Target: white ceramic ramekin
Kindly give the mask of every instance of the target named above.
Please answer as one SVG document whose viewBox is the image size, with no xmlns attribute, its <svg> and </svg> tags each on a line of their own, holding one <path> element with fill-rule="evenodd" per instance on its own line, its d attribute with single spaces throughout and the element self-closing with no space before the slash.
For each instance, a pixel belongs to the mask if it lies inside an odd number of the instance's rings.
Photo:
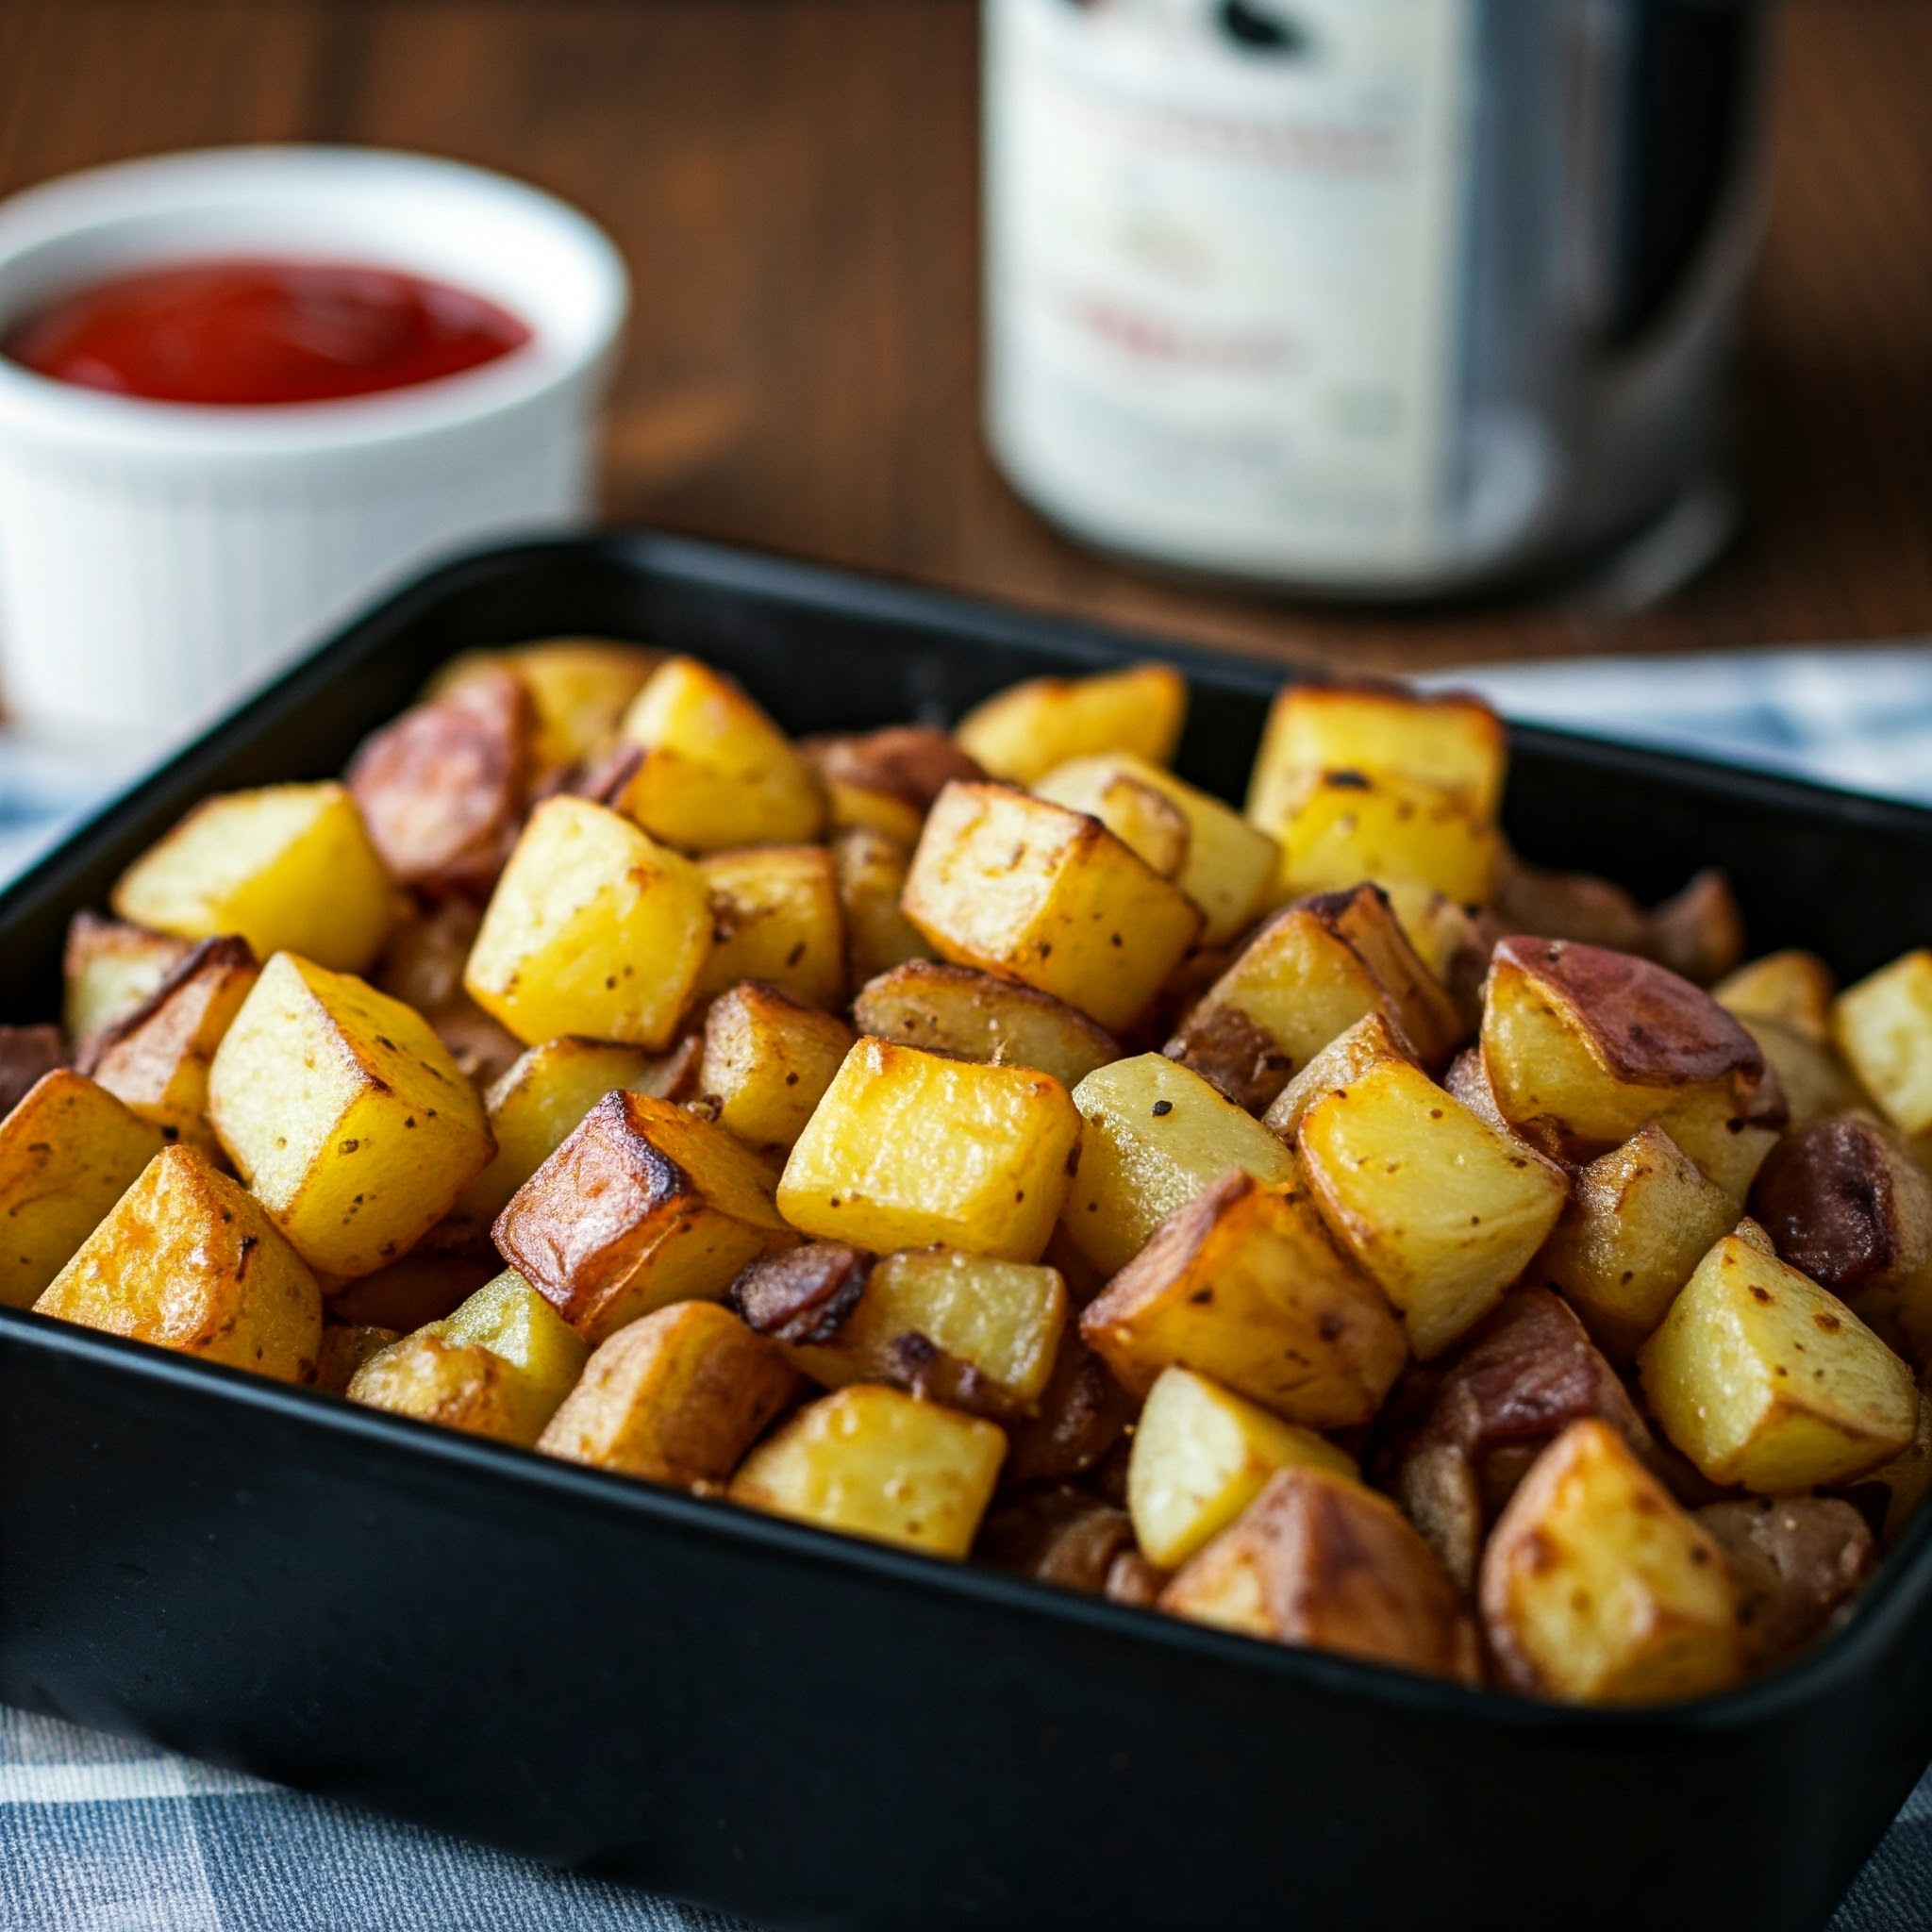
<svg viewBox="0 0 1932 1932">
<path fill-rule="evenodd" d="M 153 262 L 227 255 L 358 261 L 408 269 L 493 299 L 531 327 L 531 341 L 493 363 L 441 381 L 351 400 L 286 407 L 215 408 L 134 400 L 52 382 L 0 358 L 0 693 L 13 724 L 30 734 L 127 747 L 173 738 L 277 667 L 383 585 L 436 553 L 497 533 L 572 524 L 591 508 L 596 419 L 627 303 L 625 269 L 608 237 L 566 205 L 501 176 L 427 158 L 348 148 L 238 148 L 163 157 L 79 174 L 27 192 L 0 206 L 0 329 L 64 290 Z"/>
</svg>

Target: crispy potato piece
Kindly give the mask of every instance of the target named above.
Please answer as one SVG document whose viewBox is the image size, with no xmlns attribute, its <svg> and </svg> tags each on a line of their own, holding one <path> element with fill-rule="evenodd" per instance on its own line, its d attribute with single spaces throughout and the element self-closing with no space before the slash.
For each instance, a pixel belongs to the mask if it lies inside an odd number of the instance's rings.
<svg viewBox="0 0 1932 1932">
<path fill-rule="evenodd" d="M 765 843 L 795 845 L 817 838 L 825 824 L 824 796 L 808 765 L 779 729 L 733 680 L 691 658 L 675 656 L 655 670 L 626 712 L 619 729 L 623 740 L 642 749 L 644 758 L 625 790 L 618 808 L 654 837 L 682 850 L 708 853 Z"/>
<path fill-rule="evenodd" d="M 1841 993 L 1829 1010 L 1833 1036 L 1849 1067 L 1894 1124 L 1910 1137 L 1932 1129 L 1932 950 L 1923 949 L 1907 954 Z"/>
<path fill-rule="evenodd" d="M 839 1006 L 845 991 L 845 931 L 835 861 L 824 846 L 798 846 L 720 853 L 703 860 L 700 869 L 712 904 L 714 947 L 697 980 L 696 997 L 707 998 L 744 980 L 761 980 L 818 1008 Z"/>
<path fill-rule="evenodd" d="M 570 765 L 600 750 L 615 734 L 624 714 L 666 654 L 641 645 L 591 638 L 555 638 L 506 648 L 467 652 L 442 667 L 424 695 L 436 700 L 476 678 L 508 669 L 526 689 L 535 713 L 529 761 L 537 774 Z"/>
<path fill-rule="evenodd" d="M 394 879 L 426 893 L 487 896 L 516 841 L 529 784 L 534 709 L 525 682 L 509 670 L 482 670 L 444 694 L 409 709 L 366 740 L 350 764 L 345 779 L 376 851 Z"/>
<path fill-rule="evenodd" d="M 761 1158 L 724 1129 L 667 1102 L 625 1091 L 607 1094 L 508 1203 L 493 1230 L 498 1249 L 590 1342 L 598 1344 L 625 1324 L 678 1301 L 719 1299 L 744 1267 L 760 1254 L 796 1241 L 774 1208 L 771 1173 Z"/>
<path fill-rule="evenodd" d="M 947 959 L 1011 976 L 1078 1008 L 1102 1025 L 1116 1030 L 1142 1014 L 1200 932 L 1201 915 L 1191 903 L 1095 820 L 995 784 L 947 786 L 928 816 L 901 902 L 907 918 Z"/>
<path fill-rule="evenodd" d="M 411 1009 L 361 982 L 283 953 L 269 959 L 221 1041 L 208 1073 L 208 1118 L 224 1149 L 275 1224 L 311 1268 L 340 1278 L 372 1273 L 407 1252 L 445 1214 L 462 1189 L 491 1158 L 492 1146 L 481 1101 L 425 1022 Z"/>
<path fill-rule="evenodd" d="M 1237 1169 L 1263 1182 L 1289 1182 L 1297 1176 L 1293 1154 L 1202 1076 L 1160 1055 L 1147 1054 L 1102 1068 L 1080 1082 L 1072 1098 L 1085 1124 L 1062 1221 L 1073 1244 L 1099 1270 L 1110 1275 L 1124 1268 L 1166 1219 Z"/>
<path fill-rule="evenodd" d="M 1416 1066 L 1415 1052 L 1400 1029 L 1378 1010 L 1353 1024 L 1306 1062 L 1282 1090 L 1264 1115 L 1264 1125 L 1291 1147 L 1308 1108 L 1327 1093 L 1350 1084 L 1381 1059 L 1393 1058 Z"/>
<path fill-rule="evenodd" d="M 499 1274 L 502 1263 L 492 1249 L 484 1256 L 418 1250 L 376 1272 L 344 1283 L 325 1282 L 326 1310 L 333 1320 L 349 1324 L 381 1326 L 405 1336 L 452 1314 L 468 1297 Z"/>
<path fill-rule="evenodd" d="M 1353 769 L 1312 775 L 1275 818 L 1255 821 L 1278 841 L 1283 857 L 1275 889 L 1278 899 L 1353 888 L 1363 881 L 1414 880 L 1464 906 L 1487 905 L 1493 893 L 1501 841 L 1491 823 L 1476 814 L 1461 794 L 1392 774 L 1371 778 Z"/>
<path fill-rule="evenodd" d="M 1860 1479 L 1850 1491 L 1861 1503 L 1869 1496 L 1873 1502 L 1872 1516 L 1879 1524 L 1883 1541 L 1889 1550 L 1909 1526 L 1932 1483 L 1932 1397 L 1921 1391 L 1918 1399 L 1918 1418 L 1912 1441 L 1899 1455 Z"/>
<path fill-rule="evenodd" d="M 1831 1005 L 1837 990 L 1836 976 L 1829 966 L 1815 954 L 1793 949 L 1762 957 L 1737 969 L 1713 988 L 1712 996 L 1724 1008 L 1747 1023 L 1768 1020 L 1796 1030 L 1823 1047 L 1831 1044 Z"/>
<path fill-rule="evenodd" d="M 85 1076 L 66 1069 L 44 1074 L 0 1124 L 0 1306 L 30 1307 L 166 1144 L 164 1134 Z"/>
<path fill-rule="evenodd" d="M 1588 1159 L 1621 1144 L 1645 1124 L 1656 1123 L 1738 1204 L 1785 1121 L 1785 1105 L 1757 1043 L 1739 1022 L 1689 982 L 1649 962 L 1588 945 L 1510 937 L 1493 954 L 1482 1038 L 1484 1066 L 1504 1116 L 1538 1144 L 1566 1158 Z"/>
<path fill-rule="evenodd" d="M 239 935 L 260 959 L 286 949 L 337 971 L 361 973 L 375 961 L 395 920 L 395 890 L 347 790 L 339 783 L 277 786 L 208 798 L 125 873 L 111 892 L 112 910 L 123 920 L 192 940 Z"/>
<path fill-rule="evenodd" d="M 111 1025 L 97 1039 L 91 1070 L 95 1082 L 169 1134 L 214 1153 L 218 1145 L 207 1120 L 209 1069 L 215 1053 L 259 974 L 255 958 L 244 941 L 233 938 L 202 941 L 191 951 L 148 999 Z"/>
<path fill-rule="evenodd" d="M 1662 1321 L 1674 1300 L 1714 1242 L 1732 1230 L 1735 1205 L 1657 1125 L 1646 1125 L 1623 1145 L 1582 1167 L 1574 1176 L 1570 1203 L 1530 1272 L 1557 1290 L 1579 1315 L 1594 1341 L 1614 1361 L 1626 1362 Z"/>
<path fill-rule="evenodd" d="M 1081 1316 L 1081 1333 L 1130 1391 L 1147 1392 L 1173 1364 L 1199 1371 L 1291 1421 L 1320 1429 L 1370 1422 L 1407 1358 L 1403 1331 L 1379 1290 L 1336 1247 L 1305 1188 L 1294 1180 L 1265 1185 L 1237 1171 L 1225 1175 L 1168 1219 Z"/>
<path fill-rule="evenodd" d="M 1831 1045 L 1821 1044 L 1801 1030 L 1772 1019 L 1747 1018 L 1740 1022 L 1758 1045 L 1785 1097 L 1790 1126 L 1796 1128 L 1828 1116 L 1871 1108 L 1873 1104 Z"/>
<path fill-rule="evenodd" d="M 1307 1465 L 1355 1479 L 1360 1474 L 1354 1458 L 1312 1431 L 1286 1422 L 1188 1369 L 1170 1366 L 1155 1382 L 1135 1430 L 1128 1474 L 1128 1500 L 1134 1534 L 1142 1554 L 1158 1566 L 1175 1570 L 1237 1518 L 1279 1469 Z"/>
<path fill-rule="evenodd" d="M 865 734 L 808 740 L 798 747 L 826 792 L 829 826 L 834 830 L 866 827 L 880 831 L 910 848 L 918 840 L 925 813 L 944 785 L 954 780 L 978 781 L 989 774 L 947 732 L 927 726 L 893 726 Z"/>
<path fill-rule="evenodd" d="M 1648 917 L 1650 935 L 1645 950 L 1664 966 L 1698 986 L 1710 986 L 1737 966 L 1747 947 L 1742 912 L 1724 872 L 1713 869 L 1698 873 L 1677 894 L 1652 909 Z"/>
<path fill-rule="evenodd" d="M 1239 1520 L 1198 1553 L 1161 1593 L 1158 1607 L 1173 1614 L 1277 1642 L 1318 1648 L 1474 1683 L 1478 1673 L 1474 1633 L 1452 1587 L 1425 1545 L 1389 1500 L 1329 1470 L 1301 1465 L 1276 1472 Z"/>
<path fill-rule="evenodd" d="M 1647 1704 L 1717 1691 L 1740 1680 L 1744 1664 L 1736 1591 L 1721 1549 L 1643 1466 L 1616 1430 L 1597 1419 L 1574 1421 L 1541 1455 L 1502 1515 L 1483 1557 L 1479 1597 L 1492 1657 L 1505 1682 L 1524 1692 L 1581 1704 Z"/>
<path fill-rule="evenodd" d="M 1287 685 L 1274 702 L 1250 782 L 1248 816 L 1267 827 L 1281 817 L 1308 780 L 1327 773 L 1355 772 L 1373 777 L 1390 775 L 1420 780 L 1460 797 L 1478 819 L 1493 820 L 1501 800 L 1507 760 L 1507 738 L 1501 721 L 1485 702 L 1466 694 L 1425 696 L 1396 686 L 1337 683 Z"/>
<path fill-rule="evenodd" d="M 992 1494 L 1006 1443 L 998 1426 L 883 1387 L 860 1384 L 846 1388 L 809 1405 L 749 1455 L 727 1488 L 730 1500 L 750 1507 L 811 1523 L 841 1533 L 897 1544 L 941 1557 L 964 1557 Z"/>
<path fill-rule="evenodd" d="M 1752 1212 L 1787 1265 L 1847 1303 L 1857 1316 L 1921 1370 L 1932 1366 L 1932 1183 L 1903 1143 L 1873 1119 L 1851 1117 L 1819 1121 L 1788 1137 L 1774 1150 L 1757 1175 L 1751 1198 Z"/>
<path fill-rule="evenodd" d="M 191 1148 L 164 1146 L 34 1303 L 34 1311 L 292 1383 L 313 1380 L 321 1347 L 322 1298 L 316 1279 L 253 1197 Z"/>
<path fill-rule="evenodd" d="M 1071 1481 L 1093 1470 L 1119 1448 L 1141 1404 L 1122 1387 L 1098 1355 L 1085 1345 L 1074 1324 L 1069 1323 L 1063 1331 L 1051 1375 L 1038 1404 L 1038 1415 L 1008 1424 L 1009 1450 L 1004 1474 L 1015 1486 L 1036 1481 Z"/>
<path fill-rule="evenodd" d="M 1079 1117 L 1060 1082 L 1030 1069 L 962 1062 L 865 1037 L 855 1045 L 791 1152 L 776 1192 L 779 1209 L 790 1224 L 808 1235 L 884 1250 L 940 1242 L 990 1257 L 1035 1261 L 1047 1244 L 1067 1191 L 1080 1132 Z"/>
<path fill-rule="evenodd" d="M 846 947 L 845 986 L 855 991 L 882 973 L 908 961 L 933 958 L 932 951 L 902 911 L 901 901 L 911 860 L 911 848 L 875 830 L 860 827 L 837 833 L 831 846 Z"/>
<path fill-rule="evenodd" d="M 1310 1191 L 1334 1235 L 1401 1312 L 1412 1349 L 1424 1360 L 1440 1354 L 1496 1306 L 1548 1237 L 1568 1196 L 1567 1179 L 1559 1170 L 1482 1121 L 1416 1069 L 1400 1060 L 1379 1060 L 1355 1082 L 1318 1100 L 1301 1122 L 1297 1145 Z"/>
<path fill-rule="evenodd" d="M 1507 931 L 1533 935 L 1547 940 L 1573 941 L 1649 958 L 1653 929 L 1641 908 L 1624 889 L 1599 876 L 1538 868 L 1508 851 L 1499 872 L 1493 910 Z"/>
<path fill-rule="evenodd" d="M 1651 1410 L 1669 1440 L 1707 1476 L 1760 1493 L 1780 1494 L 1852 1481 L 1889 1460 L 1910 1442 L 1917 1421 L 1917 1392 L 1908 1368 L 1841 1301 L 1747 1241 L 1731 1235 L 1713 1246 L 1638 1358 Z"/>
<path fill-rule="evenodd" d="M 1045 1583 L 1095 1595 L 1106 1593 L 1112 1570 L 1122 1557 L 1133 1555 L 1133 1529 L 1128 1514 L 1074 1488 L 1058 1485 L 1029 1492 L 993 1509 L 984 1521 L 972 1554 L 976 1560 Z"/>
<path fill-rule="evenodd" d="M 553 797 L 534 810 L 492 895 L 466 966 L 463 985 L 471 998 L 528 1046 L 571 1033 L 661 1050 L 671 1042 L 711 949 L 713 920 L 708 885 L 697 866 L 609 810 L 575 798 Z"/>
<path fill-rule="evenodd" d="M 76 1065 L 89 1062 L 95 1040 L 112 1024 L 146 1002 L 192 948 L 193 941 L 83 911 L 75 914 L 69 925 L 64 951 L 62 1026 L 73 1045 Z"/>
<path fill-rule="evenodd" d="M 1269 896 L 1280 857 L 1273 839 L 1241 818 L 1231 808 L 1145 760 L 1124 753 L 1074 760 L 1058 767 L 1033 788 L 1039 796 L 1097 817 L 1159 872 L 1172 878 L 1205 915 L 1201 943 L 1218 946 L 1235 939 L 1258 913 Z M 1146 844 L 1141 842 L 1141 808 L 1151 795 L 1167 812 L 1152 811 Z"/>
<path fill-rule="evenodd" d="M 841 1019 L 793 999 L 774 986 L 756 981 L 739 985 L 713 1001 L 707 1012 L 697 1086 L 707 1107 L 716 1104 L 718 1122 L 753 1146 L 787 1151 L 794 1144 L 839 1071 L 857 1036 Z"/>
<path fill-rule="evenodd" d="M 443 1321 L 430 1325 L 452 1341 L 483 1345 L 533 1379 L 553 1409 L 576 1383 L 590 1358 L 591 1347 L 558 1314 L 545 1297 L 514 1269 L 507 1269 L 475 1291 Z"/>
<path fill-rule="evenodd" d="M 854 1004 L 854 1020 L 864 1034 L 901 1044 L 989 1063 L 1026 1067 L 1049 1074 L 1071 1090 L 1091 1072 L 1122 1057 L 1114 1038 L 1076 1009 L 1029 986 L 967 968 L 927 960 L 908 960 L 866 983 Z"/>
<path fill-rule="evenodd" d="M 1461 1024 L 1461 1038 L 1473 1035 L 1480 1026 L 1483 989 L 1492 947 L 1505 929 L 1492 913 L 1471 911 L 1434 889 L 1412 879 L 1383 880 L 1382 889 L 1413 952 L 1447 994 Z"/>
<path fill-rule="evenodd" d="M 1030 786 L 1072 758 L 1109 753 L 1131 753 L 1159 767 L 1171 762 L 1182 730 L 1188 701 L 1187 682 L 1177 671 L 1164 664 L 1145 663 L 1080 679 L 1041 678 L 1012 686 L 976 707 L 958 722 L 954 734 L 962 748 L 994 777 Z"/>
<path fill-rule="evenodd" d="M 1873 1574 L 1877 1563 L 1877 1546 L 1863 1519 L 1851 1505 L 1839 1499 L 1801 1496 L 1723 1501 L 1698 1509 L 1695 1520 L 1724 1552 L 1738 1590 L 1740 1621 L 1746 1653 L 1754 1673 L 1770 1669 L 1794 1656 L 1826 1629 Z"/>
<path fill-rule="evenodd" d="M 800 1380 L 776 1345 L 755 1334 L 726 1309 L 709 1301 L 674 1304 L 625 1325 L 601 1343 L 535 1445 L 543 1453 L 651 1481 L 689 1488 L 723 1483 L 758 1438 L 792 1398 Z"/>
<path fill-rule="evenodd" d="M 313 1386 L 323 1392 L 345 1396 L 351 1380 L 368 1359 L 401 1340 L 401 1332 L 393 1328 L 325 1320 L 322 1329 L 318 1366 Z"/>
</svg>

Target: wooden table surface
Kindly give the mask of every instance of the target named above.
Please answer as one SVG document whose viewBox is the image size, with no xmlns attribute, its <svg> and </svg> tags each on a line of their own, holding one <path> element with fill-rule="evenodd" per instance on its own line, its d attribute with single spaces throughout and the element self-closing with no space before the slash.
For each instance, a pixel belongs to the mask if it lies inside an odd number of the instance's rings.
<svg viewBox="0 0 1932 1932">
<path fill-rule="evenodd" d="M 1932 631 L 1932 0 L 1792 0 L 1776 105 L 1777 198 L 1743 356 L 1740 428 L 1751 520 L 1735 550 L 1698 585 L 1651 613 L 1616 619 L 1569 599 L 1428 616 L 1350 615 L 1175 588 L 1091 557 L 1051 534 L 995 476 L 977 435 L 976 47 L 972 0 L 0 0 L 0 192 L 92 163 L 173 147 L 243 141 L 346 140 L 432 150 L 519 174 L 584 206 L 618 238 L 636 274 L 638 306 L 610 423 L 608 501 L 611 513 L 1261 651 L 1407 667 L 1597 648 L 1674 650 Z"/>
</svg>

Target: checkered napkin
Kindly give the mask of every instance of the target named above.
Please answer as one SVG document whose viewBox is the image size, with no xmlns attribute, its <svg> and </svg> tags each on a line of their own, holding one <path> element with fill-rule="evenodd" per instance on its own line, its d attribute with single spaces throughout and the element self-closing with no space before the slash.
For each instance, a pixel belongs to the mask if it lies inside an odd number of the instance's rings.
<svg viewBox="0 0 1932 1932">
<path fill-rule="evenodd" d="M 0 1709 L 0 1932 L 724 1932 L 737 1922 L 571 1874 L 56 1722 Z M 1602 658 L 1456 674 L 1435 682 L 1481 691 L 1514 717 L 1718 754 L 1858 789 L 1932 802 L 1932 644 L 1853 651 L 1771 653 L 1674 660 Z M 1932 1774 L 1916 1790 L 1843 1904 L 1831 1932 L 1897 1932 L 1932 1925 Z M 101 786 L 101 774 L 11 752 L 0 741 L 0 875 L 42 849 Z"/>
</svg>

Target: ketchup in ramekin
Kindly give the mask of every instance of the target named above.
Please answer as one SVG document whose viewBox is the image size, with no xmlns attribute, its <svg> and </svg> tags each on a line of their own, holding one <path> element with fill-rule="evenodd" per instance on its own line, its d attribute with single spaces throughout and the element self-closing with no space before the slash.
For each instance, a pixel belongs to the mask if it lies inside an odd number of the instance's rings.
<svg viewBox="0 0 1932 1932">
<path fill-rule="evenodd" d="M 125 274 L 66 293 L 29 316 L 8 335 L 0 352 L 41 375 L 82 387 L 151 401 L 205 406 L 278 406 L 339 400 L 411 387 L 482 367 L 528 342 L 532 331 L 508 310 L 465 291 L 402 271 L 350 263 L 226 258 L 170 264 Z"/>
</svg>

